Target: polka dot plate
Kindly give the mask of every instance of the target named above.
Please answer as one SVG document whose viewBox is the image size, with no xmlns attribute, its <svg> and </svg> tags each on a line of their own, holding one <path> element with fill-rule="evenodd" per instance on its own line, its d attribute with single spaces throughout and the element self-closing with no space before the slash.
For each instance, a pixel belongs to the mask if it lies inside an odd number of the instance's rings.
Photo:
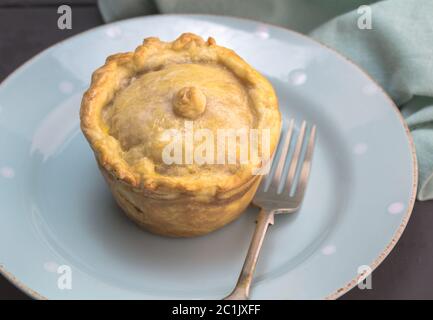
<svg viewBox="0 0 433 320">
<path fill-rule="evenodd" d="M 169 15 L 136 18 L 102 26 L 66 40 L 46 50 L 22 66 L 0 85 L 0 271 L 25 292 L 36 298 L 61 299 L 219 299 L 229 293 L 236 281 L 254 228 L 256 209 L 250 207 L 241 218 L 222 229 L 206 236 L 190 239 L 172 239 L 153 235 L 141 230 L 121 214 L 96 167 L 92 153 L 79 128 L 79 110 L 81 97 L 89 82 L 91 74 L 110 54 L 133 50 L 145 37 L 154 36 L 170 41 L 183 32 L 194 32 L 204 37 L 213 36 L 219 44 L 233 49 L 267 77 L 276 88 L 284 120 L 297 119 L 297 129 L 302 119 L 317 124 L 318 136 L 311 176 L 303 206 L 297 214 L 278 216 L 265 241 L 252 290 L 252 299 L 313 299 L 336 298 L 354 286 L 383 260 L 396 243 L 409 219 L 416 193 L 416 164 L 413 146 L 407 128 L 393 103 L 361 69 L 337 53 L 306 37 L 285 29 L 243 19 L 200 15 Z"/>
</svg>

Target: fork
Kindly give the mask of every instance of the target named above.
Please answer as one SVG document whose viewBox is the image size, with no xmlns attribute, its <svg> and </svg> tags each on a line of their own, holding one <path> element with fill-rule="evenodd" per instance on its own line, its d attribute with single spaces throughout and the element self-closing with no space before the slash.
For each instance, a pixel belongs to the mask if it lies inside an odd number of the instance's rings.
<svg viewBox="0 0 433 320">
<path fill-rule="evenodd" d="M 292 213 L 297 211 L 301 206 L 307 184 L 310 171 L 315 141 L 316 128 L 313 124 L 307 135 L 307 123 L 303 121 L 292 153 L 291 150 L 292 140 L 294 128 L 294 119 L 289 122 L 288 130 L 283 139 L 281 134 L 277 150 L 274 154 L 271 167 L 267 175 L 263 177 L 260 185 L 253 200 L 253 204 L 261 208 L 259 215 L 258 215 L 256 228 L 249 247 L 248 252 L 236 285 L 231 294 L 224 298 L 224 300 L 248 300 L 253 276 L 262 244 L 269 225 L 274 224 L 274 215 L 282 213 Z"/>
</svg>

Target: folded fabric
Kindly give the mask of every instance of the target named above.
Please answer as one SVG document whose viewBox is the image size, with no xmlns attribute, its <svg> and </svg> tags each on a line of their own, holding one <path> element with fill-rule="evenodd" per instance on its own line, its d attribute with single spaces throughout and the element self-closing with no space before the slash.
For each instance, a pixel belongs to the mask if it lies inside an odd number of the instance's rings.
<svg viewBox="0 0 433 320">
<path fill-rule="evenodd" d="M 336 16 L 352 10 L 363 4 L 369 4 L 378 0 L 265 0 L 121 0 L 99 0 L 98 2 L 101 13 L 105 21 L 108 22 L 138 16 L 161 13 L 201 13 L 237 16 L 248 18 L 283 26 L 304 33 L 306 33 Z"/>
<path fill-rule="evenodd" d="M 418 200 L 433 199 L 433 20 L 431 16 L 433 9 L 433 0 L 395 0 L 377 1 L 355 0 L 210 0 L 98 0 L 101 13 L 106 21 L 117 20 L 133 16 L 160 13 L 199 13 L 226 14 L 245 17 L 281 25 L 305 33 L 335 49 L 351 59 L 369 73 L 385 90 L 400 108 L 411 130 L 417 151 L 419 174 Z M 361 5 L 368 5 L 371 13 L 371 29 L 359 28 L 358 22 L 362 13 L 357 10 Z"/>
<path fill-rule="evenodd" d="M 433 0 L 387 0 L 370 5 L 372 18 L 372 29 L 359 29 L 357 22 L 360 15 L 356 10 L 337 17 L 314 30 L 311 34 L 312 37 L 334 48 L 358 64 L 372 76 L 387 92 L 400 108 L 411 130 L 416 147 L 419 167 L 419 181 L 418 200 L 433 199 L 433 20 L 431 19 L 433 11 Z"/>
</svg>

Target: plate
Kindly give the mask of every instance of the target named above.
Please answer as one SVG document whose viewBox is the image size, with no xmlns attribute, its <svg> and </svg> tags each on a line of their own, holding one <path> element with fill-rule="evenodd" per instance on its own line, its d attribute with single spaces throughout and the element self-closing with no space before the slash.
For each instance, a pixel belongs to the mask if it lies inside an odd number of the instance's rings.
<svg viewBox="0 0 433 320">
<path fill-rule="evenodd" d="M 292 118 L 317 123 L 318 137 L 310 181 L 302 209 L 291 216 L 278 216 L 265 241 L 252 290 L 252 299 L 311 299 L 336 298 L 357 284 L 358 280 L 381 262 L 394 246 L 408 221 L 415 199 L 417 176 L 414 148 L 407 128 L 396 107 L 381 89 L 358 67 L 335 52 L 304 36 L 285 29 L 243 19 L 203 15 L 168 15 L 136 18 L 98 27 L 62 42 L 46 50 L 22 66 L 0 85 L 0 261 L 2 273 L 32 297 L 54 299 L 218 299 L 226 295 L 234 286 L 253 232 L 256 209 L 251 208 L 238 220 L 218 231 L 202 237 L 187 239 L 164 238 L 142 231 L 121 213 L 97 169 L 92 153 L 79 128 L 79 111 L 81 96 L 88 85 L 92 71 L 103 64 L 106 56 L 114 53 L 133 50 L 146 36 L 157 36 L 168 42 L 187 31 L 215 38 L 219 44 L 233 49 L 267 77 L 276 89 L 285 121 Z"/>
</svg>

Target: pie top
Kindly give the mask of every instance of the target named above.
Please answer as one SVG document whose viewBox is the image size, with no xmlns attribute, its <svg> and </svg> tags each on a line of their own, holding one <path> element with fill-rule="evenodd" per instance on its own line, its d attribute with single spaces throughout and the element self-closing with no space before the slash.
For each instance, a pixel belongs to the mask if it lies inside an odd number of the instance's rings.
<svg viewBox="0 0 433 320">
<path fill-rule="evenodd" d="M 280 131 L 280 117 L 276 95 L 270 83 L 230 49 L 218 46 L 211 37 L 205 42 L 201 37 L 188 33 L 171 42 L 163 42 L 156 38 L 148 38 L 133 52 L 117 54 L 109 57 L 104 65 L 94 72 L 90 87 L 83 97 L 80 115 L 82 129 L 96 155 L 99 164 L 119 180 L 140 190 L 164 193 L 214 194 L 234 189 L 251 180 L 254 168 L 262 166 L 263 158 L 252 156 L 264 148 L 261 138 L 262 132 L 269 132 L 269 143 L 266 147 L 272 152 L 276 145 Z M 229 162 L 228 140 L 221 148 L 225 162 L 217 162 L 220 129 L 233 130 L 244 130 L 257 129 L 258 136 L 255 153 L 250 150 L 248 161 L 241 161 L 240 137 L 235 138 L 238 144 L 234 153 L 234 161 Z M 196 154 L 205 155 L 205 159 L 216 161 L 200 162 L 203 157 L 195 158 Z M 212 142 L 213 148 L 204 149 L 205 141 Z M 174 155 L 181 156 L 181 163 L 172 160 Z"/>
</svg>

